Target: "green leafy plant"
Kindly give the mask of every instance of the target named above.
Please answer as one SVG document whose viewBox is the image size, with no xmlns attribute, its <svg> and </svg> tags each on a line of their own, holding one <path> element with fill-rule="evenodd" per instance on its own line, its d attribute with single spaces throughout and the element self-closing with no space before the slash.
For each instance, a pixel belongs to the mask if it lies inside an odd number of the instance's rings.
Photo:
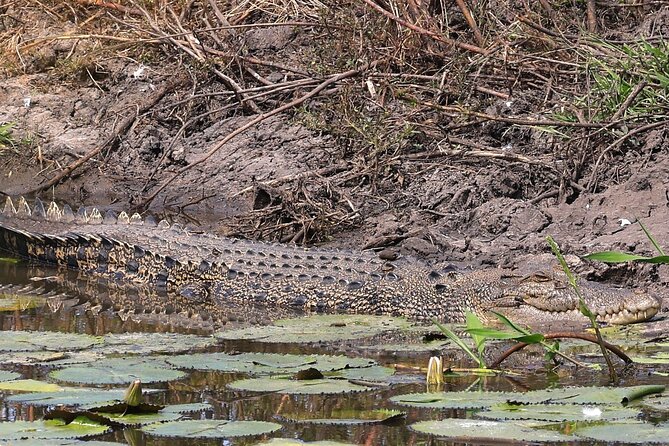
<svg viewBox="0 0 669 446">
<path fill-rule="evenodd" d="M 651 257 L 615 251 L 603 251 L 590 254 L 585 256 L 586 259 L 610 263 L 637 262 L 659 264 L 669 264 L 669 258 L 650 232 L 640 220 L 637 220 L 640 226 L 655 249 L 660 254 L 657 256 Z"/>
<path fill-rule="evenodd" d="M 577 282 L 576 278 L 568 266 L 557 244 L 550 235 L 546 239 L 554 254 L 558 260 L 562 268 L 568 279 L 569 284 L 577 296 L 579 301 L 579 311 L 590 320 L 590 324 L 594 330 L 604 358 L 608 367 L 610 380 L 613 384 L 617 382 L 617 376 L 606 347 L 594 313 L 587 306 Z"/>
<path fill-rule="evenodd" d="M 435 320 L 434 322 L 441 331 L 446 336 L 456 345 L 476 362 L 480 370 L 488 370 L 484 356 L 487 340 L 512 340 L 529 344 L 544 343 L 544 338 L 543 334 L 533 333 L 519 327 L 504 316 L 498 313 L 494 313 L 502 323 L 511 330 L 505 331 L 486 327 L 478 317 L 477 315 L 472 312 L 466 311 L 466 323 L 464 331 L 472 338 L 476 347 L 475 351 L 471 349 L 463 339 L 447 327 Z"/>
<path fill-rule="evenodd" d="M 666 115 L 669 96 L 669 50 L 667 44 L 663 42 L 655 44 L 643 41 L 632 44 L 617 45 L 612 43 L 598 42 L 594 46 L 588 47 L 598 52 L 587 57 L 588 61 L 587 70 L 592 80 L 592 86 L 588 96 L 578 99 L 577 103 L 595 105 L 596 115 L 592 117 L 598 120 L 606 120 L 612 117 L 633 117 L 647 115 Z"/>
<path fill-rule="evenodd" d="M 14 125 L 14 123 L 8 123 L 0 124 L 0 150 L 5 147 L 15 146 L 15 142 L 13 137 L 11 133 L 11 129 Z"/>
</svg>

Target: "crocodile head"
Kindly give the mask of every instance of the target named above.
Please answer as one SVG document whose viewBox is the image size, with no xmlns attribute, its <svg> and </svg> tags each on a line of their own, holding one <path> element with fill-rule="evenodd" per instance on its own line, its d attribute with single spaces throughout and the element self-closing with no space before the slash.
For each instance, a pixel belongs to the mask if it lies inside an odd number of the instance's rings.
<svg viewBox="0 0 669 446">
<path fill-rule="evenodd" d="M 579 298 L 563 274 L 549 274 L 539 272 L 523 277 L 500 277 L 499 298 L 490 300 L 488 309 L 502 313 L 512 318 L 547 323 L 574 320 L 585 320 L 579 309 Z M 600 322 L 623 325 L 646 321 L 655 316 L 662 306 L 658 299 L 644 291 L 613 288 L 589 281 L 578 281 L 579 289 L 586 305 Z"/>
</svg>

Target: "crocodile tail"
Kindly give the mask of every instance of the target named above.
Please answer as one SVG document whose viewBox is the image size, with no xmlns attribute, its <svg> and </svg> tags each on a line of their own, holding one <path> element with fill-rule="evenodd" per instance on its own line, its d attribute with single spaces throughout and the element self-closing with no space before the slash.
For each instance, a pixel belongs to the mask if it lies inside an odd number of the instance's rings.
<svg viewBox="0 0 669 446">
<path fill-rule="evenodd" d="M 161 288 L 180 290 L 184 284 L 196 283 L 218 277 L 227 271 L 225 264 L 218 264 L 204 261 L 199 264 L 189 262 L 185 263 L 171 257 L 153 253 L 139 246 L 96 234 L 69 233 L 62 235 L 48 235 L 17 229 L 0 222 L 0 250 L 19 258 L 55 266 L 81 270 L 118 281 L 126 281 L 143 283 Z"/>
<path fill-rule="evenodd" d="M 101 251 L 104 247 L 105 243 L 111 247 L 114 242 L 97 237 L 70 233 L 60 236 L 34 233 L 25 230 L 17 229 L 0 222 L 0 251 L 4 251 L 11 256 L 56 266 L 63 266 L 75 269 L 88 269 L 99 260 Z"/>
</svg>

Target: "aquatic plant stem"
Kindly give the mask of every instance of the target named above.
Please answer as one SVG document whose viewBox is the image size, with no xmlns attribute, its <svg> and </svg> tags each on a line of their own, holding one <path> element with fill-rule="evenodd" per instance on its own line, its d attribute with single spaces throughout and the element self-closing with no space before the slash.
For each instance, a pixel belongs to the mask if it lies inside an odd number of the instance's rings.
<svg viewBox="0 0 669 446">
<path fill-rule="evenodd" d="M 596 337 L 585 333 L 556 332 L 543 335 L 545 339 L 578 339 L 601 345 L 615 354 L 627 364 L 633 363 L 633 360 L 628 356 L 618 347 L 605 341 L 600 342 Z M 512 354 L 530 345 L 529 343 L 518 343 L 504 352 L 489 366 L 492 368 L 496 368 L 507 358 Z"/>
<path fill-rule="evenodd" d="M 596 336 L 609 371 L 609 378 L 611 383 L 617 384 L 618 378 L 609 355 L 598 324 L 594 315 L 586 304 L 575 277 L 568 266 L 557 244 L 551 236 L 547 236 L 546 239 L 554 254 L 557 258 L 565 273 L 571 286 L 578 298 L 579 302 L 579 309 L 582 314 L 589 318 L 592 328 L 595 330 Z"/>
</svg>

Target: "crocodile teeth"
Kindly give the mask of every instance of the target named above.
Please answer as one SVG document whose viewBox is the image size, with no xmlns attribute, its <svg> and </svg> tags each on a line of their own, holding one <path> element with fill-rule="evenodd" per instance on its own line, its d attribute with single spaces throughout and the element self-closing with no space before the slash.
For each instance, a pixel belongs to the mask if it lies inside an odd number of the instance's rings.
<svg viewBox="0 0 669 446">
<path fill-rule="evenodd" d="M 29 217 L 32 213 L 29 205 L 26 200 L 22 195 L 18 200 L 17 205 L 17 209 L 16 211 L 17 215 L 25 216 Z"/>
<path fill-rule="evenodd" d="M 93 208 L 89 216 L 88 217 L 87 222 L 90 224 L 101 224 L 103 221 L 103 217 L 99 210 L 97 208 Z"/>
<path fill-rule="evenodd" d="M 77 211 L 77 212 L 75 216 L 75 220 L 80 223 L 87 223 L 88 221 L 88 213 L 85 207 L 84 206 L 80 206 Z"/>
<path fill-rule="evenodd" d="M 60 209 L 56 203 L 52 201 L 49 205 L 49 206 L 46 212 L 46 217 L 48 221 L 60 221 L 62 217 L 62 213 Z"/>
<path fill-rule="evenodd" d="M 36 198 L 35 201 L 32 214 L 33 214 L 33 218 L 38 219 L 46 219 L 46 210 L 42 201 L 38 198 Z"/>
<path fill-rule="evenodd" d="M 130 222 L 130 220 L 128 214 L 124 211 L 123 211 L 119 214 L 118 219 L 118 224 L 129 224 Z"/>
<path fill-rule="evenodd" d="M 69 223 L 74 221 L 75 219 L 74 213 L 71 207 L 67 204 L 65 204 L 62 209 L 61 214 L 63 223 L 64 222 Z"/>
<path fill-rule="evenodd" d="M 165 220 L 163 219 L 162 221 L 161 219 L 157 226 L 161 229 L 169 229 L 170 227 L 170 223 Z"/>
<path fill-rule="evenodd" d="M 16 210 L 12 201 L 10 197 L 8 196 L 7 195 L 5 202 L 4 208 L 3 209 L 3 213 L 7 215 L 12 215 L 16 214 Z"/>
<path fill-rule="evenodd" d="M 107 210 L 104 215 L 103 218 L 103 223 L 106 224 L 112 225 L 117 223 L 118 218 L 115 212 L 111 210 Z"/>
<path fill-rule="evenodd" d="M 143 221 L 141 215 L 137 213 L 134 213 L 130 218 L 129 222 L 133 225 L 142 225 L 143 223 Z"/>
</svg>

